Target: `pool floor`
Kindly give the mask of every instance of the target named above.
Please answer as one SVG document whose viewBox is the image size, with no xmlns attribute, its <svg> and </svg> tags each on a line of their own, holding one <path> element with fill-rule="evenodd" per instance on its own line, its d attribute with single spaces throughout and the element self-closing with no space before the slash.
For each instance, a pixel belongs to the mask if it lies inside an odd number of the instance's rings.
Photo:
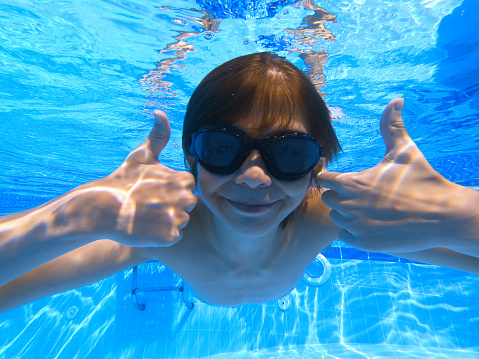
<svg viewBox="0 0 479 359">
<path fill-rule="evenodd" d="M 195 306 L 191 311 L 184 305 L 180 292 L 144 293 L 138 299 L 147 306 L 142 312 L 134 308 L 131 297 L 132 271 L 126 271 L 90 285 L 35 302 L 0 316 L 1 347 L 0 358 L 194 358 L 211 356 L 215 358 L 303 358 L 317 357 L 362 358 L 404 358 L 408 357 L 453 358 L 479 358 L 479 301 L 476 293 L 479 281 L 477 276 L 444 268 L 418 264 L 381 261 L 330 259 L 332 266 L 331 279 L 321 287 L 310 287 L 302 282 L 290 293 L 291 305 L 283 311 L 276 301 L 260 305 L 246 305 L 234 308 L 210 306 L 189 295 Z M 139 266 L 138 285 L 143 287 L 176 285 L 180 281 L 173 273 L 157 262 L 150 262 Z"/>
</svg>

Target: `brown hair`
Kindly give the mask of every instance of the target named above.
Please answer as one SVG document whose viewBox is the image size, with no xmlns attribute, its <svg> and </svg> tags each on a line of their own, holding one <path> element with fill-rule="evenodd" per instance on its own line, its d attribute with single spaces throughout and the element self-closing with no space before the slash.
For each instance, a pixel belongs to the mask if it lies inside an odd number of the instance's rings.
<svg viewBox="0 0 479 359">
<path fill-rule="evenodd" d="M 264 52 L 242 56 L 231 60 L 219 66 L 210 72 L 200 83 L 190 98 L 184 120 L 182 143 L 187 168 L 196 176 L 196 162 L 189 150 L 187 144 L 191 134 L 204 126 L 216 125 L 223 126 L 248 121 L 248 126 L 254 136 L 270 128 L 275 124 L 279 124 L 279 129 L 286 129 L 296 116 L 300 115 L 304 119 L 309 135 L 313 136 L 323 147 L 324 157 L 329 161 L 336 157 L 341 148 L 332 125 L 330 112 L 326 104 L 306 74 L 284 58 L 272 53 Z"/>
</svg>

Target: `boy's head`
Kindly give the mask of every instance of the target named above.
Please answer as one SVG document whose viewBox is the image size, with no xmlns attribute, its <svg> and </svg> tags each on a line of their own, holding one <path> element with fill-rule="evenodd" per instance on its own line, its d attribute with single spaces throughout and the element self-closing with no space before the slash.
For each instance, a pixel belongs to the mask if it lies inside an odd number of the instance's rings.
<svg viewBox="0 0 479 359">
<path fill-rule="evenodd" d="M 205 126 L 230 126 L 236 124 L 248 129 L 254 136 L 265 132 L 272 127 L 286 130 L 295 118 L 302 119 L 309 135 L 313 136 L 322 146 L 325 159 L 330 162 L 340 150 L 340 145 L 332 126 L 330 113 L 325 103 L 307 76 L 294 65 L 278 55 L 264 52 L 238 57 L 223 64 L 212 71 L 201 81 L 190 99 L 184 121 L 182 144 L 186 160 L 192 172 L 196 176 L 196 162 L 189 150 L 187 143 L 192 133 Z"/>
</svg>

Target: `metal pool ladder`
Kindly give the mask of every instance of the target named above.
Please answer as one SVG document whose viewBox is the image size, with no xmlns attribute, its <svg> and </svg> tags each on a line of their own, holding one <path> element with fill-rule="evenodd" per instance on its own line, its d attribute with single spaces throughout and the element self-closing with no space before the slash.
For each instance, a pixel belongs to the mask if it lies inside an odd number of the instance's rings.
<svg viewBox="0 0 479 359">
<path fill-rule="evenodd" d="M 183 281 L 181 281 L 179 286 L 150 287 L 148 288 L 139 288 L 137 283 L 138 279 L 138 266 L 133 266 L 132 286 L 132 290 L 131 295 L 133 306 L 137 309 L 141 311 L 145 310 L 145 304 L 140 304 L 138 298 L 137 294 L 140 293 L 158 292 L 169 291 L 179 291 L 181 294 L 184 303 L 189 310 L 193 309 L 194 303 L 189 300 L 187 290 L 185 286 Z"/>
</svg>

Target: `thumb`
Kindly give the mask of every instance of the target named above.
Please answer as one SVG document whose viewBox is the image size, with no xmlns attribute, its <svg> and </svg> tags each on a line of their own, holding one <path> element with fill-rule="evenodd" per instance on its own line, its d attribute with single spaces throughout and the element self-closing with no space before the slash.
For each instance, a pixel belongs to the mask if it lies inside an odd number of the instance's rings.
<svg viewBox="0 0 479 359">
<path fill-rule="evenodd" d="M 387 148 L 387 154 L 394 148 L 398 146 L 405 141 L 409 141 L 410 139 L 409 135 L 406 130 L 405 125 L 402 119 L 402 110 L 404 102 L 404 99 L 400 98 L 396 98 L 391 101 L 387 106 L 381 118 L 380 129 L 381 127 L 381 133 Z"/>
<path fill-rule="evenodd" d="M 148 142 L 148 145 L 154 160 L 157 160 L 160 153 L 167 144 L 169 140 L 171 129 L 169 121 L 164 111 L 158 110 L 154 110 L 154 119 L 155 121 L 152 130 L 151 130 L 147 140 L 144 142 Z"/>
<path fill-rule="evenodd" d="M 154 124 L 146 140 L 139 146 L 130 153 L 125 162 L 148 163 L 154 163 L 158 162 L 158 157 L 160 153 L 164 148 L 168 142 L 171 130 L 170 124 L 166 114 L 160 110 L 155 110 L 154 115 Z"/>
</svg>

